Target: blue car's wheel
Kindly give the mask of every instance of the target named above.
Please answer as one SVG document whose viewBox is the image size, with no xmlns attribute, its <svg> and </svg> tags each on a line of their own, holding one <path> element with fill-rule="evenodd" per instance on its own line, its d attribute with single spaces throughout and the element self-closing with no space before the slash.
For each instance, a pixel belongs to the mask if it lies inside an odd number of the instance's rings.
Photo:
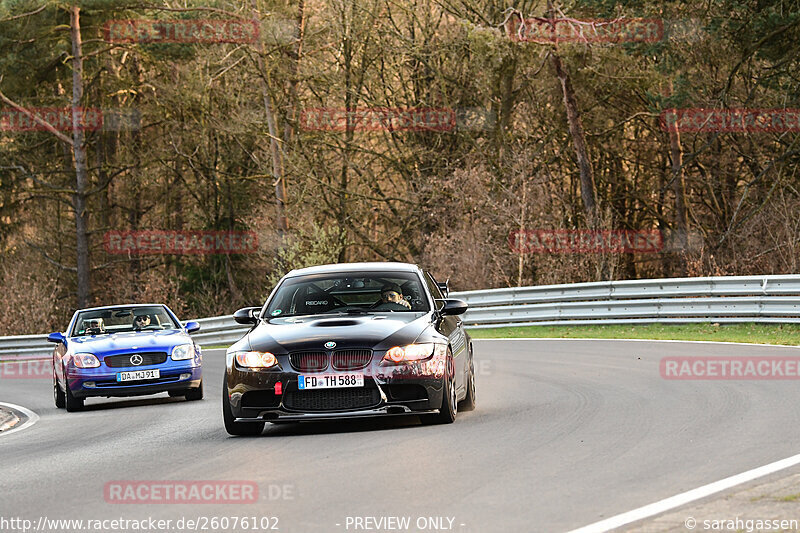
<svg viewBox="0 0 800 533">
<path fill-rule="evenodd" d="M 56 408 L 65 408 L 66 404 L 66 400 L 64 392 L 60 389 L 57 378 L 54 370 L 53 377 L 53 384 L 54 400 Z"/>
<path fill-rule="evenodd" d="M 191 401 L 203 400 L 203 384 L 201 379 L 199 387 L 186 390 L 185 396 L 186 400 Z"/>
<path fill-rule="evenodd" d="M 71 391 L 68 383 L 66 383 L 65 392 L 65 407 L 68 412 L 76 412 L 82 410 L 84 406 L 84 399 L 74 397 Z"/>
</svg>

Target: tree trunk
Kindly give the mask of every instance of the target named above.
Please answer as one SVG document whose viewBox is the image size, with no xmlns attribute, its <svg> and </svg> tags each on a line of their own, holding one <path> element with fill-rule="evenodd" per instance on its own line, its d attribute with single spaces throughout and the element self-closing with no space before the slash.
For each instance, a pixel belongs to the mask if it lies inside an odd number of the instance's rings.
<svg viewBox="0 0 800 533">
<path fill-rule="evenodd" d="M 283 239 L 288 228 L 288 221 L 285 212 L 285 185 L 283 175 L 282 155 L 278 140 L 277 126 L 266 80 L 264 82 L 262 90 L 265 110 L 270 138 L 270 149 L 275 190 L 275 195 L 277 212 L 276 225 L 279 235 Z M 259 58 L 260 67 L 263 73 L 263 60 Z"/>
<path fill-rule="evenodd" d="M 87 199 L 88 178 L 86 149 L 84 143 L 84 134 L 81 128 L 79 110 L 83 97 L 83 88 L 82 77 L 83 65 L 80 23 L 80 7 L 71 5 L 70 12 L 70 20 L 73 62 L 72 131 L 74 162 L 76 175 L 76 186 L 73 201 L 76 225 L 77 283 L 78 287 L 77 294 L 78 300 L 77 304 L 79 308 L 87 307 L 91 295 L 89 258 L 89 245 Z"/>
<path fill-rule="evenodd" d="M 522 182 L 521 214 L 519 227 L 520 235 L 520 239 L 526 229 L 527 201 L 526 179 L 523 175 Z M 517 286 L 521 288 L 525 259 L 523 247 L 519 246 L 518 259 Z"/>
<path fill-rule="evenodd" d="M 561 85 L 570 135 L 571 135 L 579 169 L 581 194 L 587 218 L 587 225 L 592 228 L 597 224 L 596 207 L 596 193 L 592 165 L 589 157 L 577 102 L 570 78 L 563 65 L 557 49 L 551 52 L 552 63 Z M 548 17 L 554 21 L 554 14 L 552 3 L 548 0 Z"/>
<path fill-rule="evenodd" d="M 352 89 L 352 42 L 349 35 L 346 21 L 346 17 L 343 12 L 343 20 L 344 40 L 342 48 L 342 59 L 344 74 L 345 116 L 349 118 L 346 123 L 344 145 L 342 153 L 342 162 L 339 185 L 338 198 L 337 221 L 340 234 L 340 247 L 337 262 L 342 263 L 347 262 L 347 230 L 348 222 L 347 209 L 350 156 L 351 147 L 354 137 L 354 126 L 349 119 L 354 108 Z"/>
<path fill-rule="evenodd" d="M 286 201 L 286 195 L 281 147 L 280 148 L 277 126 L 268 85 L 268 74 L 264 62 L 265 51 L 263 42 L 259 41 L 257 53 L 257 61 L 262 79 L 262 94 L 270 139 L 270 150 L 272 162 L 272 169 L 274 181 L 276 206 L 276 229 L 282 242 L 288 229 L 288 222 L 285 205 Z M 258 10 L 254 0 L 252 5 L 254 19 L 258 20 Z"/>
<path fill-rule="evenodd" d="M 558 52 L 552 51 L 552 63 L 561 84 L 569 130 L 575 151 L 579 170 L 581 195 L 587 218 L 587 224 L 592 228 L 596 223 L 596 208 L 594 176 L 588 152 L 575 94 L 568 74 L 564 68 Z"/>
<path fill-rule="evenodd" d="M 294 131 L 294 125 L 296 121 L 299 104 L 299 100 L 297 88 L 299 80 L 298 79 L 299 63 L 302 52 L 305 24 L 305 19 L 304 0 L 299 0 L 295 31 L 295 42 L 291 53 L 292 63 L 290 68 L 289 85 L 289 95 L 291 108 L 289 110 L 287 123 L 284 129 L 284 145 L 285 151 L 289 147 L 293 137 Z"/>
<path fill-rule="evenodd" d="M 675 226 L 672 244 L 675 249 L 676 264 L 679 276 L 685 277 L 687 273 L 686 253 L 688 242 L 688 218 L 686 210 L 685 189 L 682 155 L 682 149 L 680 135 L 676 127 L 668 130 L 672 168 L 672 188 L 675 195 Z"/>
<path fill-rule="evenodd" d="M 675 249 L 675 254 L 677 270 L 677 274 L 682 277 L 687 276 L 687 267 L 686 254 L 688 243 L 688 218 L 686 209 L 685 190 L 685 182 L 684 178 L 681 139 L 676 123 L 673 127 L 667 128 L 668 132 L 670 147 L 672 178 L 672 188 L 675 195 L 675 226 L 672 244 Z M 673 85 L 670 81 L 670 92 Z"/>
</svg>

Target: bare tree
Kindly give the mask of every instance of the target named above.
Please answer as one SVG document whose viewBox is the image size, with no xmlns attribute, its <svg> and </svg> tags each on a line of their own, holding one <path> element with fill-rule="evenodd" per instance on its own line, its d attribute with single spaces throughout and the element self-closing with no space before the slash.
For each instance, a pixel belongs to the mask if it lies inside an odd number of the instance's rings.
<svg viewBox="0 0 800 533">
<path fill-rule="evenodd" d="M 579 172 L 581 195 L 589 226 L 593 227 L 597 224 L 596 205 L 596 194 L 593 169 L 587 148 L 584 131 L 573 86 L 570 77 L 563 64 L 556 45 L 551 52 L 551 61 L 556 74 L 560 82 L 569 130 L 576 155 Z M 548 16 L 551 25 L 555 26 L 555 16 L 552 1 L 548 0 Z"/>
<path fill-rule="evenodd" d="M 78 307 L 85 307 L 89 301 L 91 292 L 90 281 L 88 217 L 87 202 L 88 174 L 84 134 L 80 121 L 82 114 L 80 108 L 83 97 L 83 62 L 80 17 L 80 7 L 73 5 L 70 9 L 70 24 L 72 43 L 73 90 L 72 95 L 72 129 L 74 161 L 76 176 L 76 187 L 73 201 L 74 205 L 76 230 L 77 279 L 78 291 Z"/>
</svg>

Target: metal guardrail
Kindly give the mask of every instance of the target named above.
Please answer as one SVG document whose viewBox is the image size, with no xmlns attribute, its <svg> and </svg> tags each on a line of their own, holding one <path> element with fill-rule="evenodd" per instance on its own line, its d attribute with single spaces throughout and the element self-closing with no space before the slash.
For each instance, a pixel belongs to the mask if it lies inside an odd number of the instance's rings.
<svg viewBox="0 0 800 533">
<path fill-rule="evenodd" d="M 466 300 L 471 305 L 464 318 L 466 326 L 476 328 L 521 325 L 610 324 L 649 323 L 736 322 L 789 322 L 800 323 L 800 275 L 769 275 L 690 278 L 677 278 L 597 282 L 473 291 L 451 294 Z"/>
<path fill-rule="evenodd" d="M 770 275 L 691 278 L 678 278 L 599 282 L 482 290 L 450 293 L 450 297 L 464 300 L 471 306 L 462 319 L 467 327 L 476 328 L 533 325 L 726 322 L 800 323 L 800 275 Z M 197 320 L 201 325 L 201 331 L 191 336 L 202 346 L 227 345 L 239 339 L 249 329 L 234 322 L 232 315 Z M 0 338 L 0 360 L 9 359 L 41 358 L 53 350 L 42 334 Z"/>
</svg>

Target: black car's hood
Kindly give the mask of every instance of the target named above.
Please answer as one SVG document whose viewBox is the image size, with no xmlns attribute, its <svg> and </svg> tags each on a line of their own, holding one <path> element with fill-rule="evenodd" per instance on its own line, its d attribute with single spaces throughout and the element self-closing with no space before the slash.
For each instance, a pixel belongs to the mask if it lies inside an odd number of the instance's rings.
<svg viewBox="0 0 800 533">
<path fill-rule="evenodd" d="M 313 350 L 326 350 L 325 344 L 332 341 L 336 343 L 335 349 L 350 348 L 372 348 L 376 350 L 384 350 L 396 345 L 414 343 L 431 323 L 430 313 L 397 312 L 367 315 L 314 315 L 298 317 L 274 318 L 267 323 L 262 323 L 246 336 L 252 350 L 276 351 L 281 349 L 286 352 Z"/>
</svg>

